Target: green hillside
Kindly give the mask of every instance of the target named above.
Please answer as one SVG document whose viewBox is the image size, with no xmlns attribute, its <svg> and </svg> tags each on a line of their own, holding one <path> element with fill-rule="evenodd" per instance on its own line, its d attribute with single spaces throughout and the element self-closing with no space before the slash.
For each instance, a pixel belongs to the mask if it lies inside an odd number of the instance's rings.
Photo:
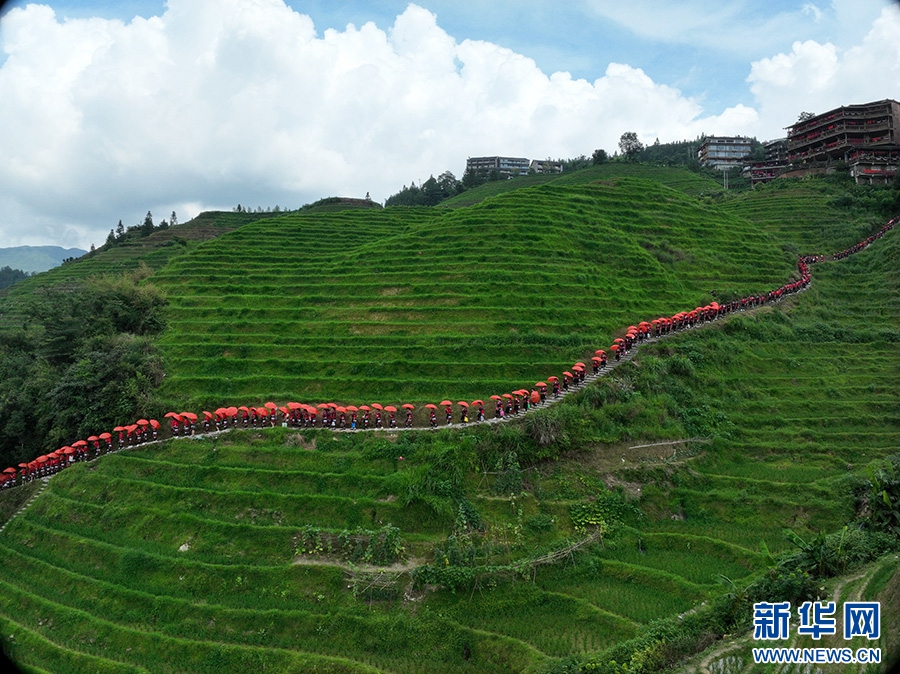
<svg viewBox="0 0 900 674">
<path fill-rule="evenodd" d="M 651 166 L 620 162 L 614 162 L 582 169 L 571 173 L 526 175 L 509 180 L 491 181 L 439 203 L 441 208 L 447 207 L 452 208 L 471 206 L 488 198 L 530 187 L 546 184 L 551 182 L 557 185 L 580 185 L 600 181 L 608 181 L 624 177 L 635 177 L 652 181 L 695 197 L 705 193 L 718 191 L 721 187 L 717 182 L 683 168 Z"/>
<path fill-rule="evenodd" d="M 813 265 L 811 288 L 781 302 L 641 346 L 635 358 L 559 403 L 510 423 L 416 432 L 355 434 L 278 428 L 173 440 L 107 455 L 0 495 L 0 581 L 0 621 L 5 649 L 34 672 L 622 672 L 657 672 L 728 634 L 744 639 L 751 617 L 744 588 L 761 589 L 779 561 L 813 569 L 806 590 L 831 592 L 832 574 L 854 574 L 853 595 L 894 606 L 900 573 L 895 540 L 872 532 L 867 515 L 869 469 L 900 446 L 900 234 L 896 229 L 859 254 Z M 693 174 L 629 166 L 630 175 L 532 185 L 459 208 L 292 214 L 248 223 L 169 257 L 150 278 L 168 297 L 168 327 L 159 339 L 168 368 L 159 409 L 273 400 L 425 401 L 506 391 L 568 366 L 630 323 L 705 303 L 777 287 L 796 273 L 796 253 L 834 252 L 869 235 L 886 220 L 879 213 L 848 209 L 835 183 L 799 183 L 729 197 L 674 186 Z M 882 649 L 896 652 L 897 616 L 884 608 Z M 840 540 L 801 551 L 782 533 L 787 527 L 806 542 L 828 532 Z M 728 661 L 711 651 L 709 671 L 753 671 L 747 659 Z M 737 606 L 737 623 L 725 623 L 726 607 Z M 857 564 L 881 558 L 863 576 Z"/>
<path fill-rule="evenodd" d="M 162 396 L 171 408 L 258 402 L 263 400 L 436 402 L 443 397 L 482 397 L 520 387 L 566 367 L 610 342 L 614 331 L 633 322 L 780 285 L 793 271 L 794 259 L 776 240 L 736 217 L 722 213 L 649 179 L 622 178 L 606 183 L 545 185 L 526 188 L 463 209 L 389 209 L 376 213 L 350 211 L 332 215 L 292 215 L 260 221 L 207 242 L 158 271 L 153 279 L 169 296 L 168 328 L 160 342 L 169 367 Z"/>
</svg>

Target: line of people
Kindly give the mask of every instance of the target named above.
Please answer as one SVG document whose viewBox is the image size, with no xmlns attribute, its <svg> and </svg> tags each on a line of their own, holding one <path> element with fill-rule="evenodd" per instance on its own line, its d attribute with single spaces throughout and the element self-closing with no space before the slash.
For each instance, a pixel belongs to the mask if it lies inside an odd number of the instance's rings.
<svg viewBox="0 0 900 674">
<path fill-rule="evenodd" d="M 290 401 L 284 407 L 269 401 L 260 407 L 243 406 L 221 407 L 212 412 L 204 410 L 202 422 L 194 412 L 167 412 L 172 437 L 193 436 L 201 429 L 204 434 L 236 428 L 265 428 L 279 425 L 294 428 L 329 428 L 337 430 L 397 429 L 397 413 L 404 415 L 404 428 L 413 428 L 415 406 L 407 402 L 398 408 L 377 403 L 356 406 L 333 403 L 308 404 Z M 798 258 L 798 279 L 764 294 L 747 296 L 721 305 L 716 302 L 688 311 L 628 326 L 607 350 L 598 349 L 590 359 L 592 374 L 597 377 L 608 365 L 609 353 L 618 362 L 637 344 L 698 326 L 731 314 L 774 302 L 806 288 L 811 282 L 809 266 L 827 259 L 822 255 L 803 255 Z M 7 488 L 23 482 L 48 476 L 77 461 L 89 460 L 108 452 L 141 445 L 159 439 L 160 422 L 141 418 L 135 423 L 77 441 L 48 454 L 6 469 L 0 475 L 0 488 Z M 555 399 L 586 382 L 587 364 L 578 361 L 570 369 L 537 382 L 530 388 L 489 396 L 494 403 L 494 419 L 500 420 L 526 413 L 532 407 L 546 404 L 550 394 Z M 486 422 L 485 402 L 479 399 L 471 402 L 443 400 L 440 404 L 426 404 L 428 427 L 438 428 L 437 415 L 439 407 L 443 409 L 446 425 L 453 425 L 454 405 L 458 408 L 458 423 L 469 424 L 472 409 L 475 422 Z M 890 220 L 874 234 L 847 249 L 833 254 L 831 258 L 838 261 L 862 250 L 894 228 L 900 217 Z"/>
</svg>

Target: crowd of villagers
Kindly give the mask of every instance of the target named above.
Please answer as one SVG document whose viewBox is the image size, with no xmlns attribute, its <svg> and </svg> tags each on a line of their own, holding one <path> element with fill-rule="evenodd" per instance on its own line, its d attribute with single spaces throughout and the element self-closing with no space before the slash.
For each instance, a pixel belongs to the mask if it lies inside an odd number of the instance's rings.
<svg viewBox="0 0 900 674">
<path fill-rule="evenodd" d="M 529 389 L 523 388 L 507 393 L 491 395 L 487 404 L 484 400 L 454 402 L 446 399 L 437 404 L 425 404 L 430 428 L 437 428 L 439 411 L 442 417 L 440 424 L 452 425 L 455 416 L 460 423 L 484 422 L 489 413 L 498 420 L 528 412 L 530 407 L 546 404 L 548 397 L 557 398 L 586 381 L 588 367 L 596 377 L 608 366 L 609 358 L 618 361 L 638 343 L 697 326 L 733 313 L 774 302 L 806 288 L 810 282 L 809 265 L 827 259 L 821 255 L 803 255 L 798 260 L 799 279 L 761 295 L 752 295 L 720 305 L 716 301 L 701 307 L 629 326 L 606 350 L 598 348 L 590 359 L 590 365 L 578 361 L 570 369 L 537 382 Z M 281 426 L 299 428 L 331 428 L 351 431 L 397 427 L 399 414 L 406 429 L 412 427 L 414 405 L 407 403 L 397 407 L 375 403 L 357 406 L 332 403 L 308 404 L 290 401 L 284 407 L 269 401 L 260 407 L 225 407 L 201 413 L 203 418 L 192 412 L 169 412 L 165 415 L 172 436 L 187 436 L 236 428 L 259 428 Z M 159 438 L 161 423 L 154 419 L 139 419 L 134 423 L 79 440 L 29 462 L 6 468 L 0 476 L 0 487 L 4 488 L 53 474 L 74 462 L 92 459 L 102 454 L 155 441 Z M 832 255 L 830 259 L 839 260 L 864 249 L 892 229 L 900 217 L 891 220 L 877 232 L 864 240 Z"/>
</svg>

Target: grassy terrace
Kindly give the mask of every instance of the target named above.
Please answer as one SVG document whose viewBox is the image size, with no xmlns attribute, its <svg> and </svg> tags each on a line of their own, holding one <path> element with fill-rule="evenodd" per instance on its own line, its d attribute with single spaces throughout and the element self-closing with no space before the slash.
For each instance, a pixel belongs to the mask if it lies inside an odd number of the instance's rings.
<svg viewBox="0 0 900 674">
<path fill-rule="evenodd" d="M 411 563 L 420 563 L 444 539 L 454 520 L 419 506 L 401 506 L 397 499 L 416 464 L 371 458 L 384 440 L 309 435 L 320 442 L 317 450 L 299 449 L 284 431 L 265 434 L 237 433 L 216 440 L 170 441 L 159 447 L 108 456 L 89 466 L 77 466 L 54 478 L 39 500 L 15 520 L 0 540 L 2 624 L 17 646 L 47 640 L 53 644 L 35 664 L 66 655 L 68 673 L 109 667 L 114 671 L 177 671 L 188 663 L 192 672 L 233 670 L 240 662 L 285 671 L 306 662 L 329 671 L 519 671 L 571 653 L 596 651 L 631 636 L 648 621 L 686 609 L 715 590 L 717 573 L 741 578 L 757 567 L 759 554 L 742 547 L 678 533 L 642 533 L 626 527 L 604 546 L 580 555 L 578 565 L 537 571 L 534 584 L 504 582 L 470 596 L 439 592 L 409 604 L 393 593 L 376 601 L 349 592 L 345 570 L 324 561 L 296 564 L 297 533 L 306 525 L 335 530 L 393 523 L 401 528 Z M 471 493 L 493 536 L 514 538 L 522 520 L 556 508 L 565 513 L 578 494 L 557 489 L 559 494 L 498 500 L 485 490 Z M 551 538 L 573 533 L 569 519 L 561 516 L 551 533 L 530 533 L 503 554 L 522 557 Z"/>
<path fill-rule="evenodd" d="M 153 277 L 170 298 L 169 327 L 161 342 L 170 367 L 162 395 L 172 407 L 218 404 L 225 400 L 252 402 L 274 397 L 353 402 L 380 395 L 382 401 L 428 402 L 445 396 L 476 397 L 516 388 L 564 368 L 612 340 L 614 331 L 635 321 L 709 302 L 711 290 L 720 298 L 772 288 L 791 276 L 794 260 L 774 240 L 739 219 L 702 206 L 680 192 L 639 178 L 622 177 L 604 184 L 541 185 L 490 198 L 471 208 L 427 210 L 390 209 L 376 213 L 290 215 L 256 223 L 218 238 L 173 261 Z"/>
<path fill-rule="evenodd" d="M 167 442 L 77 465 L 52 478 L 38 498 L 0 532 L 0 624 L 5 644 L 19 663 L 46 672 L 536 672 L 623 642 L 657 619 L 680 614 L 727 590 L 720 580 L 747 581 L 770 564 L 760 544 L 773 553 L 789 549 L 784 527 L 805 537 L 839 529 L 855 516 L 851 488 L 872 461 L 897 451 L 900 437 L 900 232 L 895 231 L 858 256 L 814 266 L 812 288 L 779 304 L 648 345 L 608 378 L 559 404 L 560 418 L 583 420 L 581 444 L 552 461 L 523 463 L 521 489 L 502 491 L 496 456 L 528 449 L 525 423 L 384 436 L 273 429 Z M 709 290 L 744 293 L 779 285 L 794 271 L 793 246 L 809 252 L 840 250 L 874 222 L 840 222 L 827 194 L 800 184 L 769 192 L 767 209 L 755 194 L 711 204 L 634 175 L 595 185 L 538 185 L 467 208 L 285 216 L 248 225 L 175 256 L 152 277 L 167 289 L 171 310 L 163 344 L 170 367 L 166 395 L 177 406 L 274 399 L 395 396 L 416 401 L 444 395 L 485 395 L 560 369 L 631 321 L 707 302 Z M 453 567 L 468 553 L 482 566 L 524 563 L 594 530 L 582 514 L 603 515 L 604 538 L 555 564 L 492 574 L 454 591 L 414 585 L 411 569 L 430 564 Z M 359 555 L 336 552 L 341 536 L 381 530 L 396 526 L 404 551 L 389 563 L 369 564 Z M 865 585 L 868 598 L 890 586 L 898 561 L 886 558 Z M 25 499 L 15 490 L 0 494 L 0 513 L 7 518 Z M 700 436 L 709 443 L 654 444 Z"/>
</svg>

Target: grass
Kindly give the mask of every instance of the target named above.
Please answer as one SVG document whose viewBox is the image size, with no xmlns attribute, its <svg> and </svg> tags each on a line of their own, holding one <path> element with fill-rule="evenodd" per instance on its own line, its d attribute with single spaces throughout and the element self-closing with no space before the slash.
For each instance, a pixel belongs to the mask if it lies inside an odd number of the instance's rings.
<svg viewBox="0 0 900 674">
<path fill-rule="evenodd" d="M 168 442 L 103 457 L 64 471 L 0 535 L 0 626 L 14 659 L 35 671 L 96 672 L 182 671 L 485 672 L 539 671 L 628 640 L 656 620 L 683 613 L 725 591 L 721 577 L 745 584 L 790 546 L 781 531 L 836 531 L 855 516 L 854 491 L 870 462 L 896 451 L 900 437 L 899 240 L 896 231 L 856 257 L 813 267 L 813 288 L 780 304 L 642 347 L 638 359 L 544 414 L 572 435 L 549 448 L 533 445 L 526 422 L 497 427 L 376 437 L 279 428 Z M 472 207 L 285 215 L 244 225 L 168 259 L 153 275 L 170 299 L 169 329 L 162 339 L 169 367 L 164 402 L 176 406 L 331 398 L 429 401 L 435 395 L 485 396 L 565 367 L 633 321 L 690 307 L 716 293 L 750 292 L 781 284 L 793 271 L 793 247 L 840 248 L 867 224 L 857 215 L 843 226 L 828 193 L 799 184 L 758 194 L 700 197 L 709 186 L 687 172 L 612 166 L 485 197 Z M 298 556 L 297 541 L 308 526 L 337 536 L 390 523 L 401 530 L 402 565 L 382 570 L 382 585 L 366 574 L 374 570 L 334 556 Z M 436 562 L 452 547 L 483 565 L 477 581 L 454 590 L 416 586 L 409 568 Z M 531 567 L 524 563 L 583 536 L 572 514 L 585 511 L 603 516 L 603 538 L 555 564 Z M 888 559 L 859 586 L 870 597 L 896 592 L 895 569 Z M 512 453 L 521 464 L 521 489 L 497 493 L 499 459 Z M 7 518 L 25 503 L 24 490 L 0 493 L 0 510 Z M 709 442 L 639 450 L 637 446 L 693 437 Z M 478 230 L 486 232 L 482 245 L 459 245 Z"/>
<path fill-rule="evenodd" d="M 625 176 L 608 183 L 545 183 L 488 198 L 473 207 L 449 209 L 387 209 L 383 211 L 284 216 L 255 223 L 209 242 L 157 272 L 153 279 L 170 297 L 169 326 L 160 342 L 169 366 L 162 397 L 169 406 L 184 408 L 226 398 L 247 402 L 274 394 L 349 403 L 375 395 L 383 401 L 425 403 L 451 395 L 473 398 L 520 387 L 565 367 L 611 341 L 614 331 L 634 321 L 708 301 L 710 288 L 723 296 L 769 287 L 790 276 L 792 261 L 772 238 L 749 229 L 740 220 L 712 212 L 681 192 L 644 179 Z M 659 289 L 652 296 L 640 291 L 647 286 Z"/>
</svg>

